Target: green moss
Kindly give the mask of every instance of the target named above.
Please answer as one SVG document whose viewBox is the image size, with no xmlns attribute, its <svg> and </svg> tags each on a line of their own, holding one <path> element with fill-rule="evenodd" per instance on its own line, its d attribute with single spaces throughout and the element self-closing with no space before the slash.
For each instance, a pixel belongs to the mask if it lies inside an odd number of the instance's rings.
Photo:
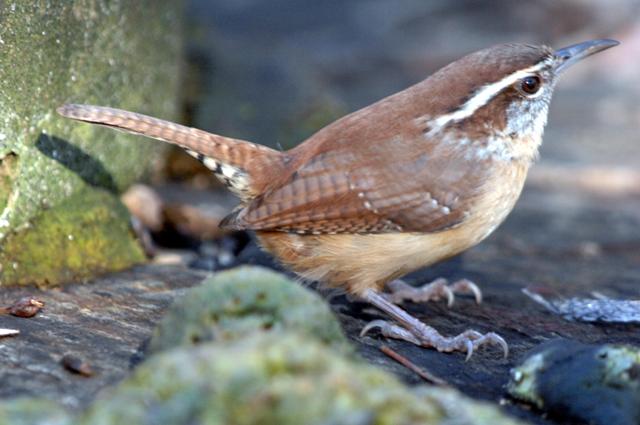
<svg viewBox="0 0 640 425">
<path fill-rule="evenodd" d="M 155 352 L 181 345 L 193 345 L 207 341 L 236 339 L 256 330 L 276 331 L 293 329 L 302 334 L 310 336 L 343 351 L 349 351 L 349 347 L 338 322 L 325 301 L 316 294 L 290 280 L 283 275 L 261 267 L 252 267 L 246 266 L 219 273 L 204 281 L 202 285 L 187 292 L 185 296 L 175 302 L 165 316 L 156 330 L 150 344 L 150 351 Z"/>
<path fill-rule="evenodd" d="M 9 235 L 0 248 L 0 263 L 6 268 L 2 270 L 2 279 L 13 283 L 24 284 L 35 283 L 42 286 L 90 276 L 109 270 L 120 269 L 144 261 L 144 254 L 131 235 L 128 223 L 128 213 L 122 204 L 108 192 L 96 190 L 88 190 L 74 194 L 62 205 L 47 210 L 33 220 L 31 225 L 38 231 L 21 231 Z"/>
<path fill-rule="evenodd" d="M 39 236 L 38 222 L 46 222 L 43 216 L 55 210 L 58 215 L 76 214 L 61 211 L 72 197 L 106 189 L 113 194 L 109 204 L 114 204 L 117 193 L 152 169 L 161 159 L 164 145 L 120 133 L 63 119 L 53 111 L 65 102 L 93 103 L 135 110 L 167 118 L 175 117 L 181 37 L 181 7 L 179 1 L 167 0 L 76 0 L 62 1 L 37 0 L 33 1 L 0 2 L 0 157 L 0 241 L 6 258 L 20 257 L 27 260 L 21 252 L 9 252 L 5 237 L 18 238 L 25 242 L 42 240 L 48 229 Z M 28 281 L 27 271 L 7 274 L 13 264 L 0 262 L 3 271 L 0 279 L 3 285 L 14 283 L 12 275 Z M 104 255 L 97 260 L 105 271 L 122 267 L 122 258 L 116 256 L 112 266 Z M 67 249 L 57 244 L 61 250 L 49 252 L 50 264 L 57 261 L 66 269 L 68 260 L 57 257 L 58 252 L 65 253 Z M 34 252 L 41 248 L 14 244 L 14 248 Z M 96 237 L 105 233 L 89 229 L 87 234 Z M 77 226 L 72 232 L 79 237 L 84 229 Z M 127 233 L 127 241 L 119 241 L 118 245 L 132 243 Z M 104 246 L 106 239 L 94 243 Z M 87 271 L 82 271 L 77 276 L 87 276 Z M 93 209 L 83 204 L 85 212 Z M 40 271 L 33 278 L 42 279 Z M 30 236 L 16 233 L 35 233 Z"/>
</svg>

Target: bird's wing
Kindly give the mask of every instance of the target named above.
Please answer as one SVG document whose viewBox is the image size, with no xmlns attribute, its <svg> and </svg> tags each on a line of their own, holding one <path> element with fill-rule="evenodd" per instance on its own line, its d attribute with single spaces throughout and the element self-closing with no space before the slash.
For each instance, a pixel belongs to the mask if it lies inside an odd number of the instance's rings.
<svg viewBox="0 0 640 425">
<path fill-rule="evenodd" d="M 466 218 L 473 200 L 481 191 L 486 172 L 485 164 L 467 159 L 460 150 L 443 148 L 436 143 L 428 143 L 418 149 L 410 143 L 424 143 L 423 135 L 421 140 L 390 140 L 360 149 L 349 149 L 346 145 L 318 153 L 297 169 L 285 183 L 255 199 L 245 207 L 228 217 L 224 224 L 230 228 L 283 231 L 307 234 L 346 233 L 384 233 L 404 231 L 417 232 L 435 232 L 456 226 Z"/>
</svg>

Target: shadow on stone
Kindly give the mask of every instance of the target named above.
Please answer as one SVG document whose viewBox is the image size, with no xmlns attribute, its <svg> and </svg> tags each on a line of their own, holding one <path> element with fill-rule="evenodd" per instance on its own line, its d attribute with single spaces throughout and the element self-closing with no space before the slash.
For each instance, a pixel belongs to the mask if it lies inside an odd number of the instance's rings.
<svg viewBox="0 0 640 425">
<path fill-rule="evenodd" d="M 45 155 L 61 164 L 78 175 L 89 185 L 105 189 L 113 193 L 117 193 L 117 187 L 113 178 L 100 161 L 92 157 L 78 147 L 60 138 L 44 134 L 40 134 L 35 145 L 37 149 Z"/>
</svg>

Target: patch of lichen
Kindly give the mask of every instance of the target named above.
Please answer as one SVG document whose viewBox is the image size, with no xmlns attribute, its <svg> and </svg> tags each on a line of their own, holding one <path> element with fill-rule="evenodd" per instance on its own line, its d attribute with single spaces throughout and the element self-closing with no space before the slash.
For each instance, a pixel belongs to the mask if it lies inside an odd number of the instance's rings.
<svg viewBox="0 0 640 425">
<path fill-rule="evenodd" d="M 120 191 L 155 167 L 162 158 L 163 145 L 124 134 L 66 120 L 56 115 L 55 109 L 65 102 L 93 103 L 129 109 L 171 119 L 175 117 L 179 77 L 181 34 L 181 6 L 178 0 L 143 0 L 132 2 L 121 0 L 73 0 L 61 2 L 38 0 L 29 2 L 0 2 L 0 155 L 0 161 L 16 158 L 11 178 L 0 176 L 0 243 L 8 257 L 22 256 L 20 252 L 10 253 L 4 239 L 9 236 L 27 241 L 41 240 L 41 236 L 17 234 L 41 232 L 34 219 L 64 207 L 70 197 L 96 190 Z M 2 285 L 13 283 L 6 274 L 12 265 L 0 261 Z M 115 257 L 112 268 L 104 255 L 99 261 L 107 269 L 116 269 L 122 266 L 121 258 Z M 66 267 L 67 260 L 52 249 L 50 263 L 57 261 Z M 33 252 L 37 247 L 22 246 L 22 250 Z M 121 244 L 130 244 L 132 239 L 128 236 Z M 79 235 L 84 229 L 78 226 L 74 232 Z"/>
<path fill-rule="evenodd" d="M 77 193 L 67 199 L 65 203 L 45 211 L 29 224 L 38 231 L 20 231 L 8 235 L 0 248 L 0 263 L 4 267 L 1 273 L 0 285 L 6 281 L 16 284 L 35 284 L 46 286 L 86 277 L 107 271 L 126 268 L 132 264 L 144 261 L 144 253 L 132 237 L 128 222 L 128 212 L 115 196 L 103 190 L 88 189 Z"/>
<path fill-rule="evenodd" d="M 149 345 L 149 352 L 156 352 L 182 345 L 190 346 L 214 340 L 219 341 L 227 341 L 239 338 L 256 331 L 265 331 L 272 332 L 294 330 L 301 334 L 310 336 L 343 352 L 350 352 L 350 346 L 342 333 L 340 325 L 327 304 L 316 294 L 290 280 L 285 276 L 265 268 L 244 266 L 217 274 L 213 277 L 205 280 L 200 286 L 191 290 L 183 297 L 175 302 L 159 324 Z"/>
</svg>

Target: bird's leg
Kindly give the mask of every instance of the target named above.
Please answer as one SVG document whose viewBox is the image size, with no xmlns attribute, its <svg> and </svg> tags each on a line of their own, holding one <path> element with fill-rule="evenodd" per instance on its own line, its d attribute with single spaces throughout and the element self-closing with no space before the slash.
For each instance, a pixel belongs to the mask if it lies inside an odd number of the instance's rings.
<svg viewBox="0 0 640 425">
<path fill-rule="evenodd" d="M 391 281 L 386 285 L 390 292 L 384 294 L 387 299 L 395 304 L 400 304 L 404 301 L 407 300 L 419 303 L 445 298 L 449 307 L 453 305 L 456 293 L 461 293 L 472 294 L 479 305 L 482 301 L 482 293 L 476 284 L 467 279 L 461 279 L 449 284 L 446 278 L 438 278 L 431 282 L 419 287 L 414 287 L 399 279 Z"/>
<path fill-rule="evenodd" d="M 461 351 L 467 353 L 467 361 L 478 347 L 489 344 L 497 345 L 503 350 L 505 359 L 508 355 L 508 346 L 505 340 L 494 332 L 483 334 L 474 330 L 468 330 L 454 337 L 445 337 L 436 330 L 417 319 L 391 302 L 382 294 L 370 289 L 363 294 L 364 299 L 390 316 L 396 323 L 380 320 L 375 320 L 367 324 L 360 333 L 362 337 L 372 329 L 379 328 L 383 336 L 392 338 L 401 339 L 423 347 L 431 347 L 443 352 Z"/>
</svg>

